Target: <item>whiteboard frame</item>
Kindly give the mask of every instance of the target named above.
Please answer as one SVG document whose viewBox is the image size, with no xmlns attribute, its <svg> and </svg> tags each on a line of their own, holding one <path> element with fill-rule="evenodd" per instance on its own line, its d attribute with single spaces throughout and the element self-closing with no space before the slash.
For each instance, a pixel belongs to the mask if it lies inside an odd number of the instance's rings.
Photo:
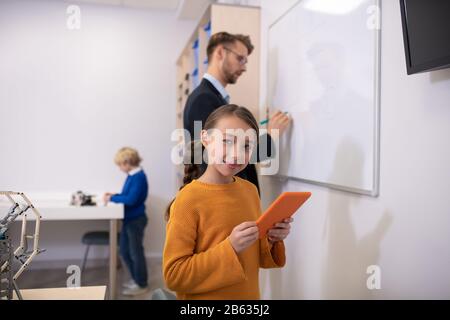
<svg viewBox="0 0 450 320">
<path fill-rule="evenodd" d="M 373 83 L 374 97 L 374 122 L 373 161 L 374 161 L 372 177 L 373 177 L 372 186 L 371 190 L 349 187 L 335 184 L 288 176 L 286 175 L 278 174 L 271 176 L 283 179 L 289 179 L 293 180 L 325 187 L 332 189 L 375 197 L 379 197 L 380 163 L 380 112 L 381 64 L 381 39 L 382 15 L 381 0 L 373 0 L 379 11 L 379 28 L 375 31 L 375 36 L 374 79 Z M 268 53 L 270 46 L 270 29 L 284 17 L 303 0 L 298 0 L 272 23 L 268 26 L 267 45 Z M 270 83 L 269 74 L 267 71 L 266 91 L 268 95 L 270 91 L 269 89 Z M 269 56 L 267 55 L 266 70 L 269 70 Z"/>
</svg>

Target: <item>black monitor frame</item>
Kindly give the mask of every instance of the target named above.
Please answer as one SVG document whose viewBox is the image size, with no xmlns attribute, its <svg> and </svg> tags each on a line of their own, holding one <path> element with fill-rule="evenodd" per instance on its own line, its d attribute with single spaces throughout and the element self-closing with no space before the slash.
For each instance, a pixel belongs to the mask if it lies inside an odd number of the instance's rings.
<svg viewBox="0 0 450 320">
<path fill-rule="evenodd" d="M 433 60 L 420 64 L 416 65 L 412 65 L 410 53 L 410 49 L 408 33 L 408 25 L 405 0 L 400 0 L 400 4 L 402 24 L 404 45 L 406 62 L 407 72 L 408 75 L 429 71 L 437 70 L 446 68 L 450 68 L 450 53 L 448 56 Z"/>
</svg>

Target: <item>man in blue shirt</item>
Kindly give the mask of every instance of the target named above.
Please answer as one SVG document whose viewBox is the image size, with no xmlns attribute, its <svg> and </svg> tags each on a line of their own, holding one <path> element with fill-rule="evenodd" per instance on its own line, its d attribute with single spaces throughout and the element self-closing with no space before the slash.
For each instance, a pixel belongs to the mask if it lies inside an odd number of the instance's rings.
<svg viewBox="0 0 450 320">
<path fill-rule="evenodd" d="M 119 166 L 120 170 L 127 174 L 126 180 L 121 193 L 117 194 L 107 193 L 104 196 L 105 204 L 109 201 L 124 204 L 125 210 L 123 224 L 120 236 L 120 253 L 128 268 L 131 275 L 131 280 L 124 285 L 126 289 L 121 293 L 132 296 L 142 294 L 148 291 L 147 274 L 147 269 L 143 245 L 144 233 L 147 222 L 147 218 L 145 210 L 145 203 L 148 193 L 148 184 L 146 176 L 143 170 L 140 166 L 141 159 L 137 151 L 131 148 L 126 147 L 119 150 L 115 157 L 115 163 Z"/>
</svg>

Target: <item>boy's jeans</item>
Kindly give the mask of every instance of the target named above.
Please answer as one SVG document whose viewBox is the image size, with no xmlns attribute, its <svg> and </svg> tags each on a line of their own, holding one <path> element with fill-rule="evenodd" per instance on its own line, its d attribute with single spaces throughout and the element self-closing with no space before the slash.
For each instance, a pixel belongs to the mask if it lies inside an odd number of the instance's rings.
<svg viewBox="0 0 450 320">
<path fill-rule="evenodd" d="M 120 253 L 127 266 L 134 281 L 141 287 L 147 287 L 147 269 L 143 246 L 144 232 L 147 222 L 147 217 L 144 215 L 128 221 L 124 221 L 120 236 Z"/>
</svg>

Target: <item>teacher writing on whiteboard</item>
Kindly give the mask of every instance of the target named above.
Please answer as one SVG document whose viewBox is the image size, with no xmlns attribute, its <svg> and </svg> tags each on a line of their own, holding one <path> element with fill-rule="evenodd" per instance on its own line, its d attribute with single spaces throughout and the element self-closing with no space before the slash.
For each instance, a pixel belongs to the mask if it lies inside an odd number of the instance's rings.
<svg viewBox="0 0 450 320">
<path fill-rule="evenodd" d="M 230 97 L 226 90 L 227 84 L 235 84 L 239 78 L 246 70 L 246 65 L 248 61 L 248 57 L 254 49 L 249 36 L 238 34 L 230 34 L 226 32 L 220 32 L 211 36 L 207 48 L 208 68 L 201 82 L 189 96 L 185 105 L 183 121 L 185 129 L 189 131 L 191 139 L 199 139 L 200 137 L 194 135 L 194 121 L 200 121 L 204 124 L 208 116 L 215 110 L 221 106 L 230 103 Z M 260 136 L 260 144 L 266 143 L 268 156 L 272 155 L 271 148 L 271 141 L 270 134 L 275 130 L 279 130 L 280 136 L 290 124 L 290 118 L 285 114 L 277 110 L 269 119 L 267 128 L 268 134 Z M 255 165 L 250 163 L 247 167 L 238 174 L 241 178 L 245 179 L 253 183 L 257 188 L 259 193 L 259 185 Z"/>
</svg>

